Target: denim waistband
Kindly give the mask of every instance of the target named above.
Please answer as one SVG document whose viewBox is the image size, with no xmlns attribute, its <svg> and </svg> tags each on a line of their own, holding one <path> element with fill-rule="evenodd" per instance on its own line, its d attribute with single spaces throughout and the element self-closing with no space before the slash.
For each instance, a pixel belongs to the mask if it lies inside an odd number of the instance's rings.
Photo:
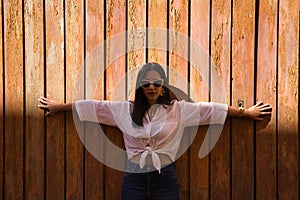
<svg viewBox="0 0 300 200">
<path fill-rule="evenodd" d="M 155 165 L 145 165 L 142 169 L 139 164 L 129 161 L 127 163 L 127 168 L 126 166 L 125 172 L 130 173 L 143 173 L 154 172 L 156 171 L 157 173 L 157 169 L 153 166 Z M 165 168 L 173 167 L 175 166 L 174 162 L 166 164 L 165 164 L 161 166 L 161 170 L 163 170 Z"/>
</svg>

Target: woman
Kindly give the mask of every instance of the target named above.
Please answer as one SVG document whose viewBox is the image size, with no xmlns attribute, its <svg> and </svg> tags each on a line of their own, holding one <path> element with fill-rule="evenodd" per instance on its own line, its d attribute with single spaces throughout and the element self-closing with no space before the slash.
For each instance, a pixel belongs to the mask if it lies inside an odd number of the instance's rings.
<svg viewBox="0 0 300 200">
<path fill-rule="evenodd" d="M 182 101 L 171 100 L 169 88 L 166 76 L 162 67 L 156 63 L 146 63 L 139 71 L 137 78 L 135 96 L 134 102 L 126 101 L 115 102 L 105 101 L 75 101 L 74 107 L 81 121 L 95 121 L 105 124 L 118 127 L 123 134 L 124 141 L 129 161 L 124 175 L 121 198 L 124 199 L 179 199 L 179 191 L 174 162 L 180 143 L 183 133 L 183 129 L 187 126 L 191 126 L 209 124 L 223 124 L 227 116 L 240 117 L 247 117 L 253 120 L 263 120 L 262 116 L 270 114 L 271 109 L 270 105 L 260 102 L 248 109 L 239 109 L 224 104 L 203 102 L 193 103 Z M 51 99 L 42 97 L 40 101 L 39 107 L 46 110 L 46 116 L 54 114 L 61 111 L 67 111 L 72 110 L 73 103 L 64 104 L 58 103 Z M 91 118 L 91 113 L 95 113 L 97 119 Z"/>
</svg>

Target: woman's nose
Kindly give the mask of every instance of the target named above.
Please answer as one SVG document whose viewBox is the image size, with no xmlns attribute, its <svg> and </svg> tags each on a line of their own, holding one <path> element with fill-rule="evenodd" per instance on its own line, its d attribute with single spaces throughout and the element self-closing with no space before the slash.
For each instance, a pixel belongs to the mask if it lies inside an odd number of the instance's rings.
<svg viewBox="0 0 300 200">
<path fill-rule="evenodd" d="M 150 83 L 149 89 L 155 89 L 155 87 L 153 83 Z"/>
</svg>

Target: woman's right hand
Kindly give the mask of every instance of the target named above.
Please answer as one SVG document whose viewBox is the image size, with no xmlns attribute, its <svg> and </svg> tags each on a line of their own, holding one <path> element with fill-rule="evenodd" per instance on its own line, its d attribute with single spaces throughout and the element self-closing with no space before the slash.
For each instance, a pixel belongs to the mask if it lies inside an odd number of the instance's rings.
<svg viewBox="0 0 300 200">
<path fill-rule="evenodd" d="M 39 108 L 44 110 L 46 111 L 45 116 L 48 116 L 53 115 L 60 111 L 61 103 L 59 103 L 52 99 L 48 96 L 47 98 L 45 97 L 41 97 L 38 99 L 39 103 L 38 106 Z"/>
</svg>

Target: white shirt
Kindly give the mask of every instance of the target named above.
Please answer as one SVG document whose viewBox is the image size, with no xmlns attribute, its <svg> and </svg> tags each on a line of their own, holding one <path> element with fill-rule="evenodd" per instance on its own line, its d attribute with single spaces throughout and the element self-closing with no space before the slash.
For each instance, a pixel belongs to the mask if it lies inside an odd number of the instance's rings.
<svg viewBox="0 0 300 200">
<path fill-rule="evenodd" d="M 147 114 L 143 119 L 143 127 L 138 128 L 134 126 L 131 118 L 131 114 L 134 106 L 132 102 L 126 101 L 107 101 L 87 100 L 75 101 L 75 108 L 81 121 L 99 122 L 100 123 L 118 127 L 123 134 L 126 151 L 129 159 L 141 153 L 139 164 L 142 169 L 145 164 L 145 160 L 148 155 L 152 155 L 152 161 L 155 168 L 160 172 L 161 166 L 161 162 L 158 154 L 165 154 L 169 156 L 172 161 L 175 161 L 176 156 L 185 127 L 192 126 L 214 124 L 224 124 L 227 116 L 228 107 L 226 104 L 201 102 L 197 103 L 192 103 L 184 101 L 175 101 L 170 105 L 159 105 L 159 107 L 152 119 L 150 120 Z"/>
</svg>

